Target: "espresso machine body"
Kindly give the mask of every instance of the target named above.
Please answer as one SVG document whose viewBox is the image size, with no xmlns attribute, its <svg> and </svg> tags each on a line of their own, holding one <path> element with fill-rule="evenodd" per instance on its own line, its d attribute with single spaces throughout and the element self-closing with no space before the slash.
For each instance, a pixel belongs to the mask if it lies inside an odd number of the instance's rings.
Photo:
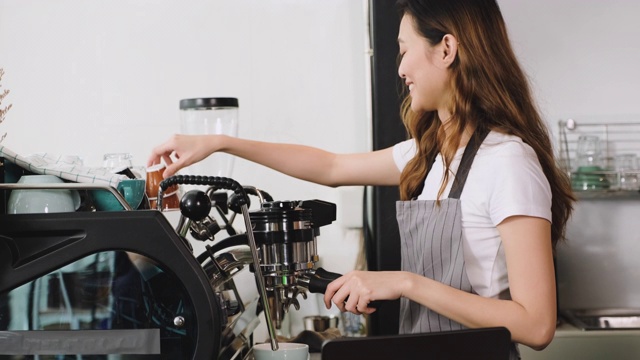
<svg viewBox="0 0 640 360">
<path fill-rule="evenodd" d="M 39 355 L 116 356 L 121 359 L 247 359 L 253 344 L 253 332 L 264 316 L 273 348 L 278 348 L 275 332 L 290 307 L 299 308 L 297 296 L 306 296 L 306 292 L 324 292 L 327 284 L 340 275 L 314 268 L 318 259 L 316 239 L 322 227 L 335 220 L 336 205 L 318 200 L 296 201 L 274 201 L 269 194 L 252 187 L 242 187 L 232 179 L 196 176 L 176 176 L 161 182 L 157 199 L 163 199 L 163 192 L 176 184 L 207 185 L 207 191 L 193 190 L 183 195 L 180 205 L 181 217 L 175 229 L 160 210 L 31 214 L 0 214 L 0 339 L 0 356 Z M 246 267 L 254 274 L 259 296 L 253 299 L 241 299 L 234 278 Z M 187 233 L 207 244 L 202 254 L 194 255 Z M 247 231 L 242 233 L 232 227 L 235 214 L 242 214 Z M 250 212 L 248 194 L 257 196 L 261 202 Z M 215 209 L 224 221 L 220 225 L 211 212 Z M 214 240 L 223 229 L 229 236 Z M 12 189 L 11 185 L 0 184 L 0 188 Z"/>
</svg>

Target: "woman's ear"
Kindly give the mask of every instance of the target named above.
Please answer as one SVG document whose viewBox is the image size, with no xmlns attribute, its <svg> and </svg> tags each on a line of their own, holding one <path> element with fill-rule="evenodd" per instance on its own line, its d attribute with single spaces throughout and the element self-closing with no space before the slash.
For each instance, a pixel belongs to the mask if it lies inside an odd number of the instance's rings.
<svg viewBox="0 0 640 360">
<path fill-rule="evenodd" d="M 455 60 L 457 55 L 458 49 L 458 45 L 459 45 L 458 41 L 454 36 L 450 34 L 446 34 L 443 38 L 441 42 L 442 48 L 443 49 L 442 56 L 442 60 L 447 67 L 451 65 Z"/>
</svg>

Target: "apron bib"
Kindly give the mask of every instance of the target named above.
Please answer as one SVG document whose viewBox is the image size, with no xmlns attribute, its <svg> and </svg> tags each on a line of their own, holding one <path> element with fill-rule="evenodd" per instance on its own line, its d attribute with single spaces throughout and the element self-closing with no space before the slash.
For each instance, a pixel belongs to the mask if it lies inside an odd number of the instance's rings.
<svg viewBox="0 0 640 360">
<path fill-rule="evenodd" d="M 396 203 L 397 219 L 400 231 L 401 249 L 401 269 L 427 277 L 450 286 L 467 292 L 474 293 L 466 272 L 464 259 L 460 196 L 464 187 L 471 165 L 479 147 L 488 134 L 488 130 L 474 134 L 465 149 L 448 198 L 440 201 L 439 207 L 434 200 L 422 200 L 400 201 Z M 425 333 L 466 329 L 466 327 L 423 306 L 406 298 L 400 298 L 400 334 Z M 511 353 L 511 359 L 520 359 L 514 343 Z"/>
</svg>

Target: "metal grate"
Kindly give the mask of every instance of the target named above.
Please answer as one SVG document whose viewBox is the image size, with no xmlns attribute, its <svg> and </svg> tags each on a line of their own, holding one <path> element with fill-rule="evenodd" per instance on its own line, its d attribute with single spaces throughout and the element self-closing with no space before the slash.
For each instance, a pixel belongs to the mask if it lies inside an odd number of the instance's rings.
<svg viewBox="0 0 640 360">
<path fill-rule="evenodd" d="M 570 118 L 560 120 L 558 124 L 559 128 L 559 159 L 561 167 L 571 175 L 574 190 L 603 190 L 607 192 L 622 190 L 633 190 L 637 192 L 638 185 L 640 185 L 640 169 L 636 168 L 622 171 L 616 167 L 616 157 L 625 154 L 634 154 L 640 158 L 640 116 L 628 116 L 623 118 L 593 119 Z M 598 136 L 601 149 L 599 166 L 602 168 L 593 172 L 579 172 L 576 156 L 580 136 Z M 585 184 L 585 178 L 589 180 Z"/>
<path fill-rule="evenodd" d="M 578 137 L 585 135 L 594 135 L 599 137 L 602 147 L 602 156 L 603 166 L 607 169 L 611 170 L 615 169 L 615 156 L 622 154 L 635 154 L 640 156 L 640 115 L 637 121 L 624 121 L 607 123 L 587 121 L 573 118 L 559 121 L 560 141 L 560 152 L 559 157 L 563 168 L 569 171 L 576 171 L 575 158 L 577 149 Z"/>
</svg>

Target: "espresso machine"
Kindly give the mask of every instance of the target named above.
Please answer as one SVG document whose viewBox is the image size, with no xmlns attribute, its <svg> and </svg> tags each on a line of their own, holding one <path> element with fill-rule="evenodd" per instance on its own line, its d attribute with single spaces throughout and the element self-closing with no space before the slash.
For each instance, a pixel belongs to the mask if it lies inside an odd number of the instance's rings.
<svg viewBox="0 0 640 360">
<path fill-rule="evenodd" d="M 57 358 L 124 359 L 249 359 L 253 342 L 253 332 L 263 316 L 266 323 L 272 349 L 278 349 L 277 331 L 290 308 L 299 309 L 298 299 L 310 292 L 323 293 L 329 283 L 340 275 L 314 267 L 318 260 L 317 239 L 321 228 L 336 219 L 336 205 L 319 200 L 293 201 L 276 201 L 266 192 L 251 186 L 243 186 L 230 178 L 180 175 L 165 179 L 159 186 L 157 209 L 104 212 L 97 211 L 39 214 L 0 214 L 0 359 L 28 358 L 39 359 Z M 182 184 L 199 186 L 204 190 L 191 190 L 183 195 L 180 204 L 180 218 L 175 229 L 161 212 L 164 193 L 169 187 Z M 246 268 L 252 272 L 259 297 L 253 299 L 241 299 L 235 281 L 236 275 Z M 64 183 L 55 185 L 55 189 L 87 190 L 101 187 L 93 184 Z M 46 188 L 47 184 L 28 185 L 0 184 L 0 191 L 19 189 Z M 205 252 L 195 255 L 187 234 L 206 243 Z M 104 187 L 128 210 L 124 198 L 112 188 Z M 237 230 L 233 226 L 236 215 L 242 216 L 244 230 Z M 257 198 L 260 203 L 249 210 L 252 198 Z"/>
</svg>

